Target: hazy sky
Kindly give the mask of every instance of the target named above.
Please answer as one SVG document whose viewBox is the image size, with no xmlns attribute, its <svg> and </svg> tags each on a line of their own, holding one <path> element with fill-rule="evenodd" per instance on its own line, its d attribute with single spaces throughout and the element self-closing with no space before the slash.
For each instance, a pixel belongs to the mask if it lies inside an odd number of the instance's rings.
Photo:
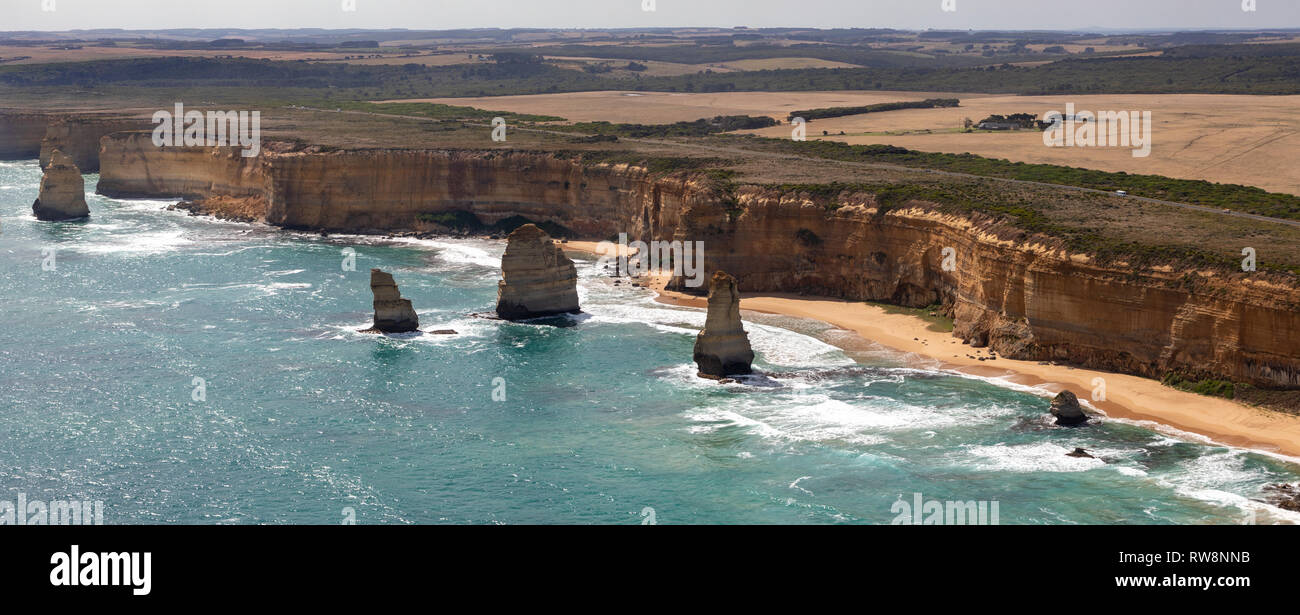
<svg viewBox="0 0 1300 615">
<path fill-rule="evenodd" d="M 1243 11 L 1243 0 L 946 0 L 957 8 L 951 12 L 942 11 L 943 0 L 215 0 L 0 0 L 0 30 L 60 30 L 98 28 L 126 28 L 143 29 L 221 27 L 260 28 L 385 28 L 438 29 L 480 27 L 598 28 L 659 26 L 844 27 L 887 27 L 917 29 L 1101 29 L 1240 28 L 1300 28 L 1300 0 L 1254 0 L 1256 12 Z M 643 11 L 642 2 L 654 2 L 655 11 Z M 342 10 L 345 2 L 355 2 L 355 11 Z"/>
</svg>

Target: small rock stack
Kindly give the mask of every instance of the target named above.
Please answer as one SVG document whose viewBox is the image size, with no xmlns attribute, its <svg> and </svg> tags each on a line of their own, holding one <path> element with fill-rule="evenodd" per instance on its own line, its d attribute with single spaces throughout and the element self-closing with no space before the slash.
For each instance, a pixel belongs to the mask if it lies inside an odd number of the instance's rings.
<svg viewBox="0 0 1300 615">
<path fill-rule="evenodd" d="M 712 277 L 709 289 L 705 327 L 697 337 L 694 348 L 694 359 L 699 368 L 699 377 L 718 379 L 731 375 L 751 374 L 754 354 L 742 325 L 739 311 L 740 299 L 735 278 L 719 270 Z"/>
<path fill-rule="evenodd" d="M 379 269 L 371 269 L 371 278 L 370 285 L 373 295 L 374 319 L 373 327 L 360 331 L 364 333 L 400 333 L 417 331 L 419 326 L 418 317 L 412 306 L 411 301 L 401 297 L 399 289 L 391 275 Z"/>
<path fill-rule="evenodd" d="M 79 219 L 88 217 L 90 213 L 85 198 L 84 179 L 71 157 L 56 149 L 52 151 L 49 163 L 44 170 L 38 198 L 33 204 L 33 212 L 36 218 L 43 221 L 58 221 Z"/>
<path fill-rule="evenodd" d="M 1075 394 L 1067 390 L 1060 393 L 1054 398 L 1051 404 L 1050 412 L 1056 418 L 1055 425 L 1075 427 L 1086 424 L 1088 420 Z"/>
<path fill-rule="evenodd" d="M 509 320 L 519 320 L 581 311 L 577 291 L 577 272 L 574 264 L 543 230 L 532 224 L 525 224 L 510 234 L 505 252 L 502 258 L 502 279 L 499 283 L 496 311 L 499 317 Z"/>
</svg>

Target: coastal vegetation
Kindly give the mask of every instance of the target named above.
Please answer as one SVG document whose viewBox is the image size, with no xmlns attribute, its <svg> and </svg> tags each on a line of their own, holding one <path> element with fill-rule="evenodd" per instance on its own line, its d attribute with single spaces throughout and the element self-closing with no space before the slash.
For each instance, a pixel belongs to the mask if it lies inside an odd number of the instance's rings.
<svg viewBox="0 0 1300 615">
<path fill-rule="evenodd" d="M 1125 57 L 1028 55 L 997 57 L 911 54 L 872 48 L 841 50 L 822 45 L 773 49 L 696 46 L 551 46 L 528 54 L 494 53 L 491 61 L 449 65 L 399 64 L 362 65 L 337 62 L 256 59 L 240 57 L 148 57 L 78 62 L 0 65 L 0 85 L 29 87 L 50 86 L 97 88 L 118 85 L 149 88 L 198 87 L 249 89 L 274 88 L 287 96 L 326 91 L 330 100 L 366 100 L 425 97 L 506 95 L 608 90 L 687 92 L 849 90 L 891 90 L 1036 94 L 1169 93 L 1300 94 L 1297 66 L 1300 43 L 1279 43 L 1267 45 L 1239 44 L 1168 48 L 1155 55 Z M 642 62 L 665 58 L 710 62 L 785 54 L 851 62 L 864 68 L 798 68 L 718 72 L 704 67 L 687 74 L 651 76 L 639 71 L 596 73 L 563 68 L 540 58 L 542 53 L 606 58 Z M 1030 65 L 1017 64 L 1027 59 L 1038 60 Z M 262 93 L 246 92 L 259 99 Z"/>
<path fill-rule="evenodd" d="M 923 101 L 911 101 L 883 103 L 861 106 L 831 107 L 793 111 L 787 117 L 787 121 L 800 116 L 809 121 L 819 119 L 909 109 L 914 109 L 948 107 L 959 107 L 959 99 L 951 98 L 943 99 L 927 99 Z"/>
<path fill-rule="evenodd" d="M 729 136 L 729 140 L 738 146 L 843 161 L 893 164 L 907 167 L 932 169 L 990 177 L 1073 186 L 1111 192 L 1122 189 L 1131 195 L 1207 206 L 1284 219 L 1300 219 L 1300 196 L 1269 192 L 1257 187 L 1118 172 L 1110 172 L 1048 164 L 1023 163 L 968 154 L 921 152 L 890 145 L 851 145 L 834 141 L 796 141 L 781 139 Z"/>
<path fill-rule="evenodd" d="M 770 184 L 766 186 L 777 191 L 804 194 L 831 212 L 843 206 L 843 198 L 849 195 L 872 195 L 877 205 L 877 215 L 883 215 L 893 209 L 915 202 L 927 203 L 941 212 L 963 215 L 982 214 L 998 219 L 1027 233 L 1060 240 L 1064 248 L 1076 253 L 1087 254 L 1103 263 L 1128 263 L 1135 271 L 1149 267 L 1175 265 L 1186 270 L 1211 269 L 1227 272 L 1240 271 L 1240 255 L 1195 246 L 1175 244 L 1154 238 L 1144 242 L 1116 238 L 1108 229 L 1062 222 L 1051 205 L 1030 196 L 983 183 L 916 182 L 903 184 L 831 182 L 822 184 Z M 1262 270 L 1300 275 L 1300 265 L 1261 260 L 1257 265 Z M 1202 282 L 1199 278 L 1189 277 L 1184 280 L 1184 285 L 1196 286 Z"/>
<path fill-rule="evenodd" d="M 893 304 L 871 301 L 865 303 L 879 308 L 887 314 L 899 314 L 912 316 L 928 323 L 927 330 L 944 333 L 951 333 L 954 328 L 954 322 L 952 318 L 944 315 L 943 305 L 935 304 L 918 308 L 907 307 Z"/>
<path fill-rule="evenodd" d="M 778 125 L 777 121 L 769 116 L 757 117 L 745 115 L 730 115 L 664 124 L 643 124 L 613 123 L 602 121 L 584 122 L 552 127 L 557 130 L 587 133 L 606 136 L 617 136 L 637 138 L 656 137 L 695 137 L 740 130 L 758 129 Z"/>
<path fill-rule="evenodd" d="M 1204 395 L 1229 399 L 1235 399 L 1235 385 L 1231 381 L 1212 379 L 1203 379 L 1199 380 L 1191 379 L 1180 373 L 1169 373 L 1162 380 L 1163 384 L 1182 390 Z"/>
<path fill-rule="evenodd" d="M 318 105 L 332 107 L 343 110 L 395 115 L 420 117 L 437 120 L 466 120 L 487 122 L 496 117 L 502 117 L 511 122 L 541 122 L 564 121 L 563 117 L 532 114 L 524 114 L 502 111 L 485 110 L 467 106 L 460 106 L 432 103 L 376 103 L 361 101 L 343 101 L 339 102 L 319 101 Z"/>
</svg>

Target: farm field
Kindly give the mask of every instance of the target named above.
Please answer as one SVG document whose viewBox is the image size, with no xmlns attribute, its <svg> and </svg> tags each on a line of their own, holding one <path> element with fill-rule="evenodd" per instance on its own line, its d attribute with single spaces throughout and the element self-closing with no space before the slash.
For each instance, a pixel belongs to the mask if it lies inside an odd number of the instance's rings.
<svg viewBox="0 0 1300 615">
<path fill-rule="evenodd" d="M 878 91 L 688 93 L 608 91 L 519 96 L 424 99 L 420 101 L 565 117 L 572 121 L 604 121 L 630 123 L 667 123 L 730 114 L 765 115 L 783 120 L 793 110 L 951 97 L 960 98 L 960 108 L 913 109 L 817 120 L 808 124 L 808 139 L 832 139 L 853 144 L 889 144 L 922 151 L 974 154 L 1011 160 L 1252 185 L 1272 191 L 1300 194 L 1300 169 L 1293 163 L 1300 155 L 1300 96 L 1188 95 L 1146 95 L 1034 96 Z M 961 132 L 966 117 L 977 123 L 992 114 L 1030 113 L 1040 117 L 1050 110 L 1064 111 L 1071 101 L 1079 111 L 1152 111 L 1153 143 L 1150 157 L 1134 158 L 1128 148 L 1048 148 L 1037 131 L 991 132 Z M 769 137 L 789 137 L 790 128 L 784 125 L 748 132 Z"/>
</svg>

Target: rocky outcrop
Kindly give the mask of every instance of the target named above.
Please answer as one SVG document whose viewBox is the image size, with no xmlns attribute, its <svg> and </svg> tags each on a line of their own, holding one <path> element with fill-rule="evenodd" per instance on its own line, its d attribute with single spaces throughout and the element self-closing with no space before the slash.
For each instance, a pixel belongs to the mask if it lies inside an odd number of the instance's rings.
<svg viewBox="0 0 1300 615">
<path fill-rule="evenodd" d="M 49 124 L 40 145 L 39 159 L 42 167 L 48 166 L 52 151 L 58 150 L 70 156 L 83 173 L 97 173 L 100 168 L 99 155 L 102 137 L 117 132 L 149 129 L 152 125 L 148 120 L 99 117 L 63 117 L 55 120 Z"/>
<path fill-rule="evenodd" d="M 85 198 L 84 181 L 80 171 L 71 158 L 60 151 L 54 150 L 49 166 L 45 170 L 41 181 L 39 196 L 33 205 L 33 213 L 37 219 L 47 221 L 57 221 L 77 219 L 88 217 L 90 213 Z"/>
<path fill-rule="evenodd" d="M 1072 452 L 1065 454 L 1069 457 L 1082 458 L 1086 458 L 1095 459 L 1095 457 L 1089 453 L 1083 448 L 1076 447 Z"/>
<path fill-rule="evenodd" d="M 1056 418 L 1055 424 L 1070 427 L 1079 426 L 1087 423 L 1088 419 L 1081 406 L 1075 394 L 1067 390 L 1060 393 L 1053 399 L 1050 409 L 1051 414 Z"/>
<path fill-rule="evenodd" d="M 946 214 L 924 202 L 909 201 L 882 208 L 870 193 L 841 193 L 832 208 L 798 191 L 741 185 L 725 194 L 694 174 L 654 175 L 637 167 L 619 164 L 588 164 L 540 153 L 394 150 L 324 151 L 265 143 L 260 157 L 243 159 L 234 148 L 154 148 L 148 137 L 117 133 L 104 138 L 99 191 L 119 197 L 231 197 L 242 217 L 258 211 L 267 222 L 289 228 L 347 232 L 420 231 L 424 213 L 469 212 L 488 224 L 516 215 L 573 229 L 574 237 L 605 238 L 625 231 L 631 239 L 704 241 L 706 272 L 726 270 L 749 292 L 796 292 L 917 307 L 935 304 L 955 322 L 954 336 L 1008 358 L 1059 362 L 1156 378 L 1176 370 L 1190 379 L 1228 379 L 1264 388 L 1300 388 L 1300 284 L 1261 273 L 1203 275 L 1199 287 L 1185 284 L 1188 272 L 1104 265 L 981 216 Z M 957 271 L 943 269 L 943 249 L 951 247 L 957 256 Z"/>
<path fill-rule="evenodd" d="M 754 355 L 740 317 L 740 299 L 735 278 L 722 271 L 717 271 L 711 278 L 708 295 L 707 311 L 705 327 L 697 336 L 693 356 L 698 366 L 700 377 L 719 379 L 725 376 L 751 374 Z"/>
<path fill-rule="evenodd" d="M 401 297 L 399 289 L 391 275 L 379 269 L 371 269 L 370 286 L 373 294 L 374 324 L 370 329 L 362 330 L 363 333 L 400 333 L 417 331 L 419 326 L 418 317 L 412 306 L 411 301 Z"/>
<path fill-rule="evenodd" d="M 1283 483 L 1264 486 L 1263 491 L 1267 499 L 1265 501 L 1268 503 L 1288 511 L 1300 512 L 1300 486 Z"/>
<path fill-rule="evenodd" d="M 497 315 L 508 320 L 518 320 L 580 311 L 576 287 L 577 274 L 575 265 L 543 230 L 532 224 L 525 224 L 510 234 L 507 240 L 507 246 L 502 258 L 502 279 L 498 284 Z"/>
</svg>

